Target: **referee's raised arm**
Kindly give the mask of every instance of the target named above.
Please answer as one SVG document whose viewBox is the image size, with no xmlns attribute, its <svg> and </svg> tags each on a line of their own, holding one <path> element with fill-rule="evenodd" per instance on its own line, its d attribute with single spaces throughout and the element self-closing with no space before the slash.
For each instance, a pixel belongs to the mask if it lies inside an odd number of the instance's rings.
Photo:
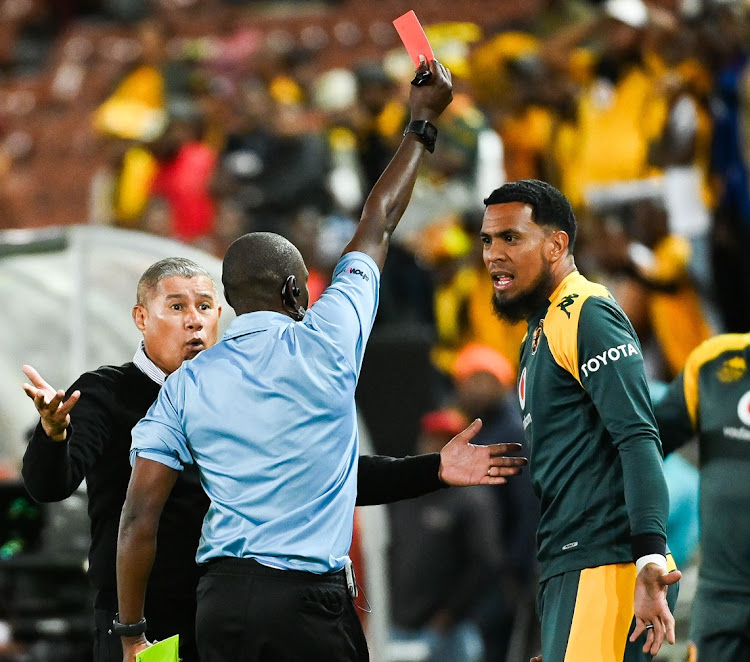
<svg viewBox="0 0 750 662">
<path fill-rule="evenodd" d="M 437 130 L 432 124 L 452 101 L 452 86 L 450 73 L 439 61 L 434 60 L 430 62 L 422 61 L 418 72 L 430 71 L 432 75 L 426 83 L 412 87 L 410 94 L 411 119 L 398 150 L 367 198 L 358 228 L 344 252 L 359 251 L 371 256 L 381 270 L 384 264 L 390 239 L 409 202 L 420 165 L 426 151 L 433 152 Z"/>
</svg>

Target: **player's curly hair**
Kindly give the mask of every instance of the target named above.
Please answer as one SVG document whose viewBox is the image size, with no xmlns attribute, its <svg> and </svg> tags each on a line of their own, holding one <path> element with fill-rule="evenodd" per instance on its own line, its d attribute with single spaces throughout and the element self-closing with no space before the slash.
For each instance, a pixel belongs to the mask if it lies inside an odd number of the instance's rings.
<svg viewBox="0 0 750 662">
<path fill-rule="evenodd" d="M 569 238 L 568 251 L 572 252 L 576 237 L 577 229 L 577 222 L 570 202 L 559 190 L 547 183 L 539 180 L 529 179 L 510 182 L 493 191 L 484 201 L 485 206 L 504 203 L 517 202 L 529 205 L 532 209 L 532 218 L 537 224 L 565 231 Z"/>
</svg>

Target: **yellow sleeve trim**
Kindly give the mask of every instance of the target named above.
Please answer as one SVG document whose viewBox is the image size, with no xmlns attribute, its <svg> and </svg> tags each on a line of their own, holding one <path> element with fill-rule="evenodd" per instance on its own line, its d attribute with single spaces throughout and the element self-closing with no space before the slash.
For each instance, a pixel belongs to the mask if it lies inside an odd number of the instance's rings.
<svg viewBox="0 0 750 662">
<path fill-rule="evenodd" d="M 687 408 L 694 431 L 698 426 L 699 402 L 698 382 L 699 372 L 702 366 L 726 352 L 742 350 L 750 344 L 750 334 L 723 334 L 714 337 L 704 342 L 691 352 L 686 361 L 683 372 L 684 380 L 684 395 Z"/>
<path fill-rule="evenodd" d="M 581 311 L 585 300 L 592 296 L 609 297 L 609 293 L 604 286 L 589 281 L 577 272 L 573 272 L 565 278 L 550 298 L 551 303 L 545 318 L 543 331 L 547 339 L 549 348 L 556 363 L 570 374 L 580 383 L 578 352 L 578 330 Z"/>
</svg>

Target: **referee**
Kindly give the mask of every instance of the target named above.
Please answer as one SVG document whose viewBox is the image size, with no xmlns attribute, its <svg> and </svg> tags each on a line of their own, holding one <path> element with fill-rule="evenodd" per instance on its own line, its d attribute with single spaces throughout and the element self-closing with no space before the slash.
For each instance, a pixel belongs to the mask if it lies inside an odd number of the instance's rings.
<svg viewBox="0 0 750 662">
<path fill-rule="evenodd" d="M 407 205 L 424 152 L 433 148 L 437 131 L 432 124 L 453 98 L 449 72 L 435 61 L 420 66 L 431 71 L 431 81 L 411 90 L 412 119 L 399 149 L 366 201 L 359 227 L 336 268 L 331 285 L 308 312 L 307 270 L 298 249 L 278 235 L 263 233 L 246 234 L 232 244 L 225 255 L 222 278 L 227 299 L 238 315 L 220 342 L 180 368 L 168 380 L 147 416 L 134 428 L 131 455 L 133 470 L 121 519 L 117 561 L 119 622 L 134 635 L 123 637 L 124 661 L 150 645 L 138 631 L 145 626 L 143 608 L 161 510 L 182 468 L 196 464 L 211 504 L 205 518 L 197 558 L 206 569 L 198 587 L 197 640 L 202 662 L 366 661 L 369 656 L 363 632 L 350 597 L 353 587 L 348 556 L 355 500 L 358 445 L 354 393 L 365 347 L 376 312 L 380 274 L 391 235 Z"/>
</svg>

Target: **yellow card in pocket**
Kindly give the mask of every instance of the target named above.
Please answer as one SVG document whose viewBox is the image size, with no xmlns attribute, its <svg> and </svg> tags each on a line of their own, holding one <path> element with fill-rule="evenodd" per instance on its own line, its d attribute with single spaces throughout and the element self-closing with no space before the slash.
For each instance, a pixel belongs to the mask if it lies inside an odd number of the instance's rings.
<svg viewBox="0 0 750 662">
<path fill-rule="evenodd" d="M 136 662 L 179 662 L 178 650 L 179 642 L 179 635 L 175 635 L 159 642 L 144 650 L 136 654 Z"/>
</svg>

